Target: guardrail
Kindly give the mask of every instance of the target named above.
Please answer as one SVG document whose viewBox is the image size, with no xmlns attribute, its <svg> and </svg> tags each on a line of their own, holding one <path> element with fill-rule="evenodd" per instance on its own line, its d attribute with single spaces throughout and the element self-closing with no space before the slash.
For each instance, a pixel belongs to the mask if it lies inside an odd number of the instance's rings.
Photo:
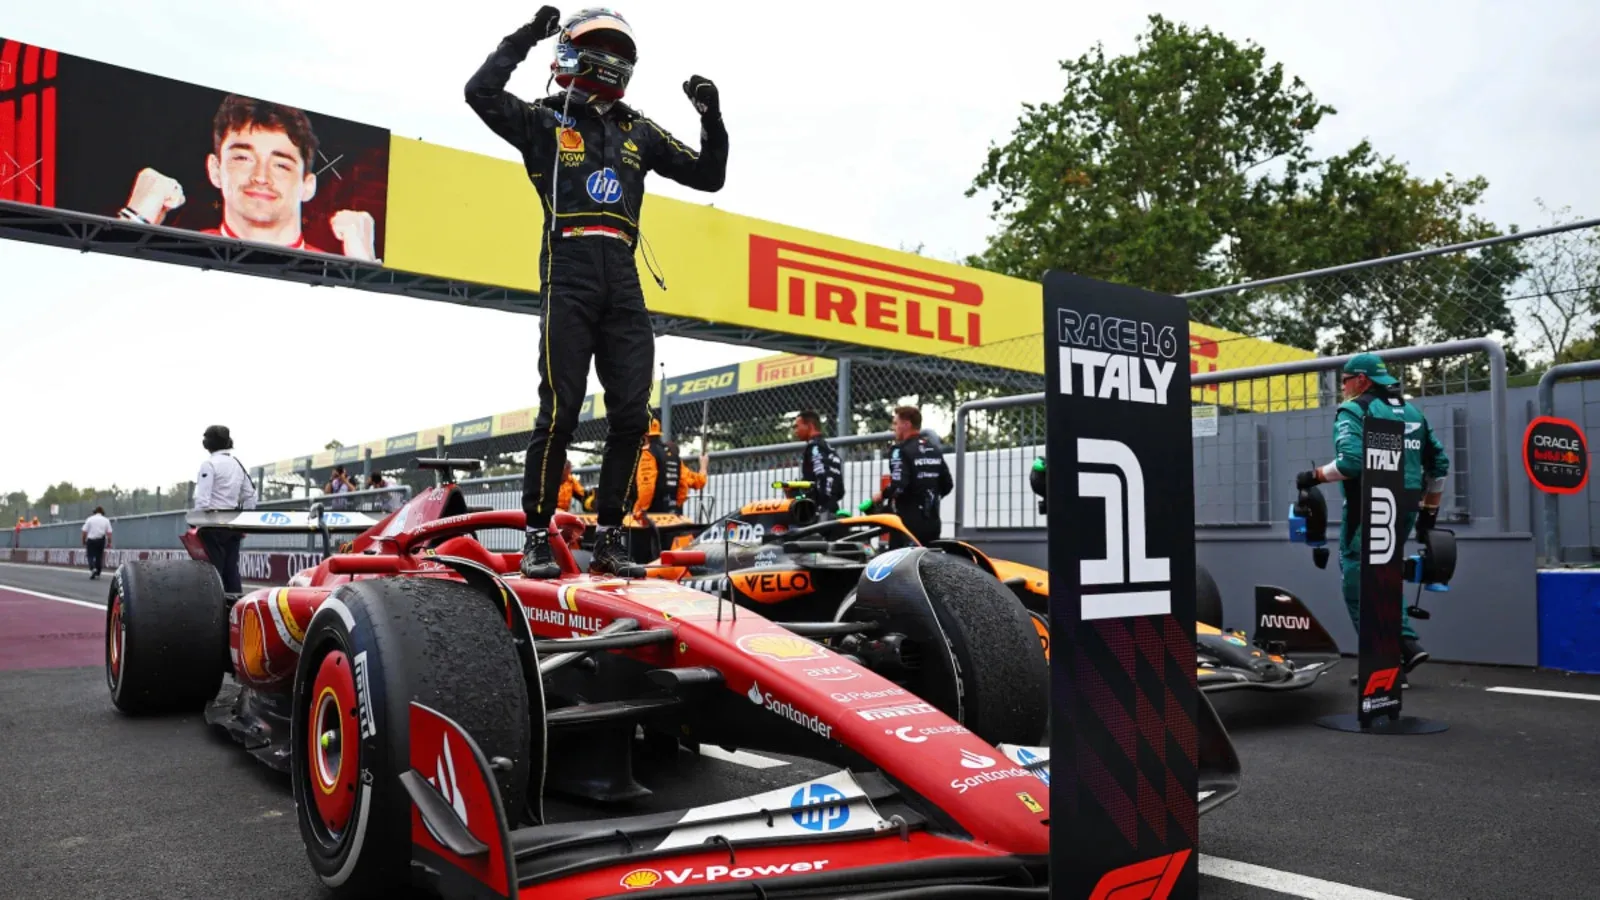
<svg viewBox="0 0 1600 900">
<path fill-rule="evenodd" d="M 190 511 L 185 509 L 130 516 L 112 517 L 112 547 L 148 550 L 182 549 L 180 538 L 187 530 L 186 518 Z M 407 485 L 396 485 L 391 487 L 306 498 L 266 501 L 256 504 L 258 509 L 302 509 L 312 502 L 321 502 L 330 511 L 336 508 L 354 511 L 386 511 L 402 507 L 413 491 Z M 55 549 L 79 546 L 83 521 L 45 525 L 13 532 L 18 549 Z M 297 550 L 320 551 L 320 538 L 316 535 L 293 535 L 252 534 L 245 536 L 241 550 Z M 375 498 L 384 498 L 376 502 L 366 502 Z"/>
<path fill-rule="evenodd" d="M 1506 397 L 1508 386 L 1505 352 L 1499 343 L 1491 339 L 1480 338 L 1419 346 L 1373 351 L 1383 360 L 1394 363 L 1483 354 L 1489 361 L 1489 431 L 1491 464 L 1491 491 L 1492 520 L 1499 531 L 1510 532 L 1510 496 L 1507 454 L 1499 444 L 1508 422 Z M 1046 394 L 1041 392 L 967 402 L 957 408 L 954 431 L 956 497 L 954 521 L 957 532 L 967 526 L 968 499 L 966 493 L 973 481 L 969 476 L 969 420 L 975 412 L 1044 405 Z M 1341 355 L 1190 375 L 1190 384 L 1197 387 L 1302 374 L 1329 372 L 1342 368 L 1352 355 Z M 1272 456 L 1264 451 L 1258 462 L 1260 480 L 1255 482 L 1263 492 L 1259 506 L 1271 510 L 1271 492 L 1278 483 L 1270 474 Z M 1008 498 L 986 497 L 985 509 L 1005 509 L 1015 504 Z M 1017 467 L 1011 479 L 1017 494 L 1024 491 L 1025 468 Z M 1044 434 L 1037 434 L 1034 448 L 1040 456 L 1044 454 Z M 1037 523 L 1024 520 L 1006 527 L 1031 527 Z M 1319 459 L 1332 453 L 1325 444 L 1316 454 Z M 1009 451 L 1030 450 L 1023 441 Z M 1265 518 L 1247 524 L 1270 524 Z M 1031 491 L 1025 502 L 1031 503 Z"/>
</svg>

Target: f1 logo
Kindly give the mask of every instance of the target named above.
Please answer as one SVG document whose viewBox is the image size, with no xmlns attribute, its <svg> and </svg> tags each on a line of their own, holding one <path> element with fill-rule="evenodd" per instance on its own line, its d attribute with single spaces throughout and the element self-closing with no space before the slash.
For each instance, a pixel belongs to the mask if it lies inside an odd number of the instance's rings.
<svg viewBox="0 0 1600 900">
<path fill-rule="evenodd" d="M 1393 493 L 1387 488 L 1374 486 L 1370 498 L 1369 520 L 1373 526 L 1371 534 L 1371 546 L 1369 550 L 1369 562 L 1374 565 L 1388 564 L 1394 556 L 1396 532 L 1396 503 Z"/>
<path fill-rule="evenodd" d="M 1096 885 L 1089 900 L 1167 900 L 1191 852 L 1185 849 L 1174 853 L 1160 856 L 1114 870 L 1104 875 Z"/>
<path fill-rule="evenodd" d="M 1363 692 L 1363 696 L 1369 696 L 1381 690 L 1390 691 L 1394 689 L 1399 672 L 1398 667 L 1375 671 L 1370 677 Z"/>
<path fill-rule="evenodd" d="M 1099 498 L 1104 501 L 1106 556 L 1100 559 L 1085 559 L 1080 562 L 1081 585 L 1115 585 L 1158 584 L 1165 589 L 1082 595 L 1082 620 L 1171 614 L 1170 558 L 1147 556 L 1147 529 L 1144 479 L 1139 461 L 1129 446 L 1114 440 L 1078 438 L 1077 447 L 1079 465 L 1101 465 L 1116 468 L 1116 473 L 1078 471 L 1079 496 Z"/>
</svg>

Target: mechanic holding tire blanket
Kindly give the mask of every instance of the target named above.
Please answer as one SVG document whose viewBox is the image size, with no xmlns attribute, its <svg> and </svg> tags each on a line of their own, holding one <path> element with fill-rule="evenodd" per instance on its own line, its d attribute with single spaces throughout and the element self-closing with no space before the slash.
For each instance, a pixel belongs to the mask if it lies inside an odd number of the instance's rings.
<svg viewBox="0 0 1600 900">
<path fill-rule="evenodd" d="M 1340 536 L 1341 590 L 1353 625 L 1359 633 L 1361 527 L 1361 473 L 1364 467 L 1363 421 L 1367 416 L 1406 422 L 1403 465 L 1407 495 L 1421 494 L 1420 511 L 1405 514 L 1398 539 L 1403 546 L 1415 524 L 1419 538 L 1436 524 L 1444 479 L 1450 470 L 1447 453 L 1422 412 L 1404 399 L 1398 380 L 1388 373 L 1385 363 L 1376 354 L 1364 353 L 1353 356 L 1343 367 L 1342 388 L 1346 401 L 1336 410 L 1333 434 L 1336 458 L 1324 466 L 1297 474 L 1297 487 L 1305 489 L 1319 483 L 1340 482 L 1343 496 Z M 1408 673 L 1430 657 L 1420 644 L 1407 612 L 1402 605 L 1402 650 L 1404 671 Z"/>
<path fill-rule="evenodd" d="M 577 423 L 592 357 L 608 409 L 608 432 L 597 489 L 597 536 L 591 571 L 612 574 L 639 574 L 628 558 L 621 528 L 625 493 L 634 479 L 641 441 L 650 418 L 648 405 L 654 356 L 654 338 L 634 258 L 646 171 L 656 171 L 685 186 L 708 192 L 720 191 L 725 179 L 728 144 L 716 86 L 696 74 L 682 86 L 701 117 L 701 154 L 621 102 L 638 57 L 630 25 L 610 9 L 586 9 L 561 22 L 559 10 L 546 5 L 525 25 L 503 39 L 465 86 L 466 102 L 491 129 L 521 152 L 529 178 L 542 202 L 545 224 L 540 253 L 543 301 L 539 363 L 539 412 L 528 448 L 523 497 L 528 532 L 520 571 L 527 577 L 552 578 L 560 574 L 549 545 L 548 527 L 559 496 L 568 444 Z M 551 76 L 565 91 L 529 103 L 505 90 L 511 74 L 537 42 L 558 34 Z"/>
</svg>

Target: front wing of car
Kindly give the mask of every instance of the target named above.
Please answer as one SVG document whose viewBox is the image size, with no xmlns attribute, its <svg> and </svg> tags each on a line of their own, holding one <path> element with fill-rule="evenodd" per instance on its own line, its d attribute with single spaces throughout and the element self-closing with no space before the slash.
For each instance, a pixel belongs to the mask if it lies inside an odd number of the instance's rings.
<svg viewBox="0 0 1600 900">
<path fill-rule="evenodd" d="M 411 799 L 413 857 L 429 887 L 446 898 L 603 898 L 633 896 L 713 895 L 717 888 L 758 880 L 766 897 L 841 895 L 860 889 L 917 891 L 935 885 L 962 884 L 1009 888 L 1005 896 L 1047 898 L 1047 859 L 1024 858 L 987 849 L 980 842 L 944 834 L 906 802 L 886 779 L 840 772 L 749 797 L 683 811 L 509 829 L 488 761 L 464 729 L 436 711 L 413 701 L 410 714 L 412 768 L 399 777 Z"/>
</svg>

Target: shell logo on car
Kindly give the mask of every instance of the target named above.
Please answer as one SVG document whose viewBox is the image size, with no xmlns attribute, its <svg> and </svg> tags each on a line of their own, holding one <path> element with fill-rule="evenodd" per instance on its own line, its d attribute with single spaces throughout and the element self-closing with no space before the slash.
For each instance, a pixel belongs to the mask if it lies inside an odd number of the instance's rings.
<svg viewBox="0 0 1600 900">
<path fill-rule="evenodd" d="M 636 869 L 621 878 L 620 885 L 626 889 L 650 888 L 662 882 L 662 875 L 658 871 L 651 869 Z"/>
<path fill-rule="evenodd" d="M 797 636 L 770 634 L 756 634 L 743 636 L 737 642 L 738 646 L 747 653 L 779 661 L 792 661 L 822 659 L 826 657 L 826 652 L 819 644 Z"/>
</svg>

